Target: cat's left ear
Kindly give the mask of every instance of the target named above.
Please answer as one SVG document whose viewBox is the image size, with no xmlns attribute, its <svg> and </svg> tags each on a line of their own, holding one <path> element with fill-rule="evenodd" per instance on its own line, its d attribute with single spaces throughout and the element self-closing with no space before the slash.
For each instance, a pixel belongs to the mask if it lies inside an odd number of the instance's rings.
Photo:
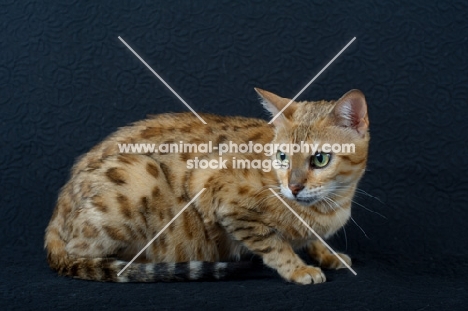
<svg viewBox="0 0 468 311">
<path fill-rule="evenodd" d="M 354 129 L 361 135 L 365 135 L 369 127 L 369 123 L 367 111 L 367 106 L 364 94 L 359 90 L 355 89 L 348 92 L 339 99 L 336 103 L 333 112 L 337 125 Z"/>
<path fill-rule="evenodd" d="M 278 116 L 273 122 L 276 126 L 288 124 L 286 120 L 290 118 L 297 108 L 297 103 L 293 102 L 288 106 L 291 100 L 286 98 L 283 98 L 270 92 L 258 88 L 254 88 L 260 97 L 261 98 L 261 102 L 265 109 L 271 113 L 272 117 L 275 117 L 283 108 L 287 106 L 288 107 L 283 111 L 282 115 Z"/>
</svg>

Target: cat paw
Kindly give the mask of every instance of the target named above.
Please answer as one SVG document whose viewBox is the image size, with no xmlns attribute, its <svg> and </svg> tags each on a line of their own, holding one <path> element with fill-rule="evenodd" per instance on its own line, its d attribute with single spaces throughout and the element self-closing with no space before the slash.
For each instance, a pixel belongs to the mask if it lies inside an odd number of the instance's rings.
<svg viewBox="0 0 468 311">
<path fill-rule="evenodd" d="M 334 254 L 330 253 L 329 254 L 323 255 L 320 261 L 320 266 L 327 269 L 334 269 L 339 270 L 337 269 L 347 268 L 343 263 L 342 261 L 337 258 Z M 350 266 L 352 265 L 352 261 L 350 257 L 347 255 L 342 253 L 338 253 L 338 257 L 339 256 Z"/>
<path fill-rule="evenodd" d="M 326 278 L 324 274 L 320 268 L 309 266 L 304 266 L 296 269 L 291 275 L 289 279 L 290 281 L 295 283 L 304 285 L 311 284 L 315 284 L 322 283 L 326 281 Z"/>
</svg>

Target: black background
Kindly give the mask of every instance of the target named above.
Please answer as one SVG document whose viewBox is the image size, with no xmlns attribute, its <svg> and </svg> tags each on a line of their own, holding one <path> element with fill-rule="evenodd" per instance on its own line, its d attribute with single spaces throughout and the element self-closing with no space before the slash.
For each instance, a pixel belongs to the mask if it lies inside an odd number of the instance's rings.
<svg viewBox="0 0 468 311">
<path fill-rule="evenodd" d="M 467 243 L 468 197 L 467 117 L 468 107 L 468 4 L 464 1 L 430 1 L 414 0 L 409 2 L 387 1 L 184 1 L 1 1 L 0 6 L 0 172 L 0 246 L 0 298 L 9 308 L 49 308 L 72 309 L 80 307 L 123 309 L 289 309 L 388 309 L 437 310 L 463 307 L 467 301 L 468 257 Z M 378 199 L 358 194 L 352 216 L 366 234 L 351 221 L 346 227 L 346 237 L 342 230 L 330 242 L 334 248 L 349 253 L 355 260 L 356 276 L 345 270 L 327 272 L 329 283 L 313 286 L 298 286 L 285 283 L 275 273 L 265 269 L 260 276 L 245 280 L 218 282 L 139 284 L 107 284 L 75 280 L 58 276 L 47 268 L 43 246 L 43 236 L 60 187 L 65 183 L 74 160 L 119 127 L 156 113 L 187 111 L 186 107 L 118 40 L 118 35 L 124 39 L 198 112 L 268 118 L 258 103 L 253 87 L 259 87 L 291 99 L 353 36 L 358 38 L 299 98 L 312 100 L 337 98 L 352 88 L 360 88 L 368 99 L 372 136 L 368 169 L 360 187 Z"/>
</svg>

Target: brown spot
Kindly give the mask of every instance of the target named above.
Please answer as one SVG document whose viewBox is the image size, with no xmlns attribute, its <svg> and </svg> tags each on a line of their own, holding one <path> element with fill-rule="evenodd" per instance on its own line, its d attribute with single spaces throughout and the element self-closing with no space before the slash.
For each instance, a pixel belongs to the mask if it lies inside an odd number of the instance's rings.
<svg viewBox="0 0 468 311">
<path fill-rule="evenodd" d="M 249 192 L 249 187 L 247 186 L 239 186 L 238 189 L 238 194 L 240 195 L 244 195 Z"/>
<path fill-rule="evenodd" d="M 117 160 L 123 163 L 131 165 L 138 161 L 137 160 L 135 157 L 136 156 L 125 154 L 120 154 L 117 158 Z"/>
<path fill-rule="evenodd" d="M 156 186 L 155 186 L 152 191 L 152 195 L 153 199 L 158 199 L 160 196 L 160 189 Z"/>
<path fill-rule="evenodd" d="M 226 141 L 228 140 L 226 139 L 228 139 L 226 135 L 220 135 L 217 139 L 214 144 L 215 146 L 219 146 L 222 143 Z"/>
<path fill-rule="evenodd" d="M 87 167 L 89 169 L 94 170 L 99 169 L 102 165 L 102 161 L 99 159 L 95 159 L 97 160 L 92 160 L 88 162 Z"/>
<path fill-rule="evenodd" d="M 130 236 L 131 240 L 137 240 L 138 238 L 137 234 L 132 226 L 128 225 L 129 224 L 125 224 L 123 225 L 125 229 L 128 236 Z"/>
<path fill-rule="evenodd" d="M 160 136 L 163 134 L 164 130 L 163 128 L 159 127 L 149 127 L 147 128 L 142 130 L 140 134 L 143 139 L 147 139 Z"/>
<path fill-rule="evenodd" d="M 184 133 L 188 133 L 192 132 L 192 130 L 191 126 L 187 126 L 189 125 L 185 126 L 181 128 L 180 127 L 180 131 Z"/>
<path fill-rule="evenodd" d="M 119 203 L 120 210 L 125 217 L 127 218 L 131 218 L 132 214 L 131 206 L 129 201 L 128 197 L 125 196 L 121 194 L 118 194 L 116 198 L 118 203 Z"/>
<path fill-rule="evenodd" d="M 168 185 L 171 190 L 173 189 L 172 182 L 172 178 L 171 171 L 168 166 L 164 163 L 160 163 L 160 167 L 165 177 L 166 181 Z"/>
<path fill-rule="evenodd" d="M 116 167 L 114 167 L 107 170 L 106 173 L 107 178 L 112 182 L 118 185 L 120 185 L 125 184 L 125 180 L 124 176 L 125 172 L 121 169 Z"/>
<path fill-rule="evenodd" d="M 148 199 L 145 195 L 145 197 L 142 197 L 140 201 L 141 201 L 141 208 L 140 215 L 145 226 L 146 227 L 148 226 L 147 221 L 146 214 L 147 216 L 150 212 L 149 203 L 148 204 Z"/>
<path fill-rule="evenodd" d="M 207 184 L 211 184 L 214 180 L 215 179 L 214 176 L 210 176 L 206 183 Z"/>
<path fill-rule="evenodd" d="M 117 228 L 105 225 L 104 224 L 103 228 L 109 237 L 114 240 L 119 241 L 124 241 L 128 239 L 128 236 L 127 236 L 120 231 L 122 230 L 117 229 Z"/>
<path fill-rule="evenodd" d="M 246 124 L 242 127 L 246 128 L 256 127 L 260 126 L 260 122 L 256 121 L 253 121 L 253 122 Z"/>
<path fill-rule="evenodd" d="M 260 139 L 261 137 L 262 139 L 263 134 L 260 132 L 257 133 L 248 138 L 248 141 L 250 141 L 254 142 Z"/>
<path fill-rule="evenodd" d="M 187 200 L 187 198 L 183 196 L 179 196 L 178 198 L 177 196 L 177 203 L 180 204 L 186 203 L 190 200 Z"/>
<path fill-rule="evenodd" d="M 181 161 L 187 162 L 189 160 L 194 158 L 194 155 L 190 153 L 181 153 L 180 156 Z"/>
<path fill-rule="evenodd" d="M 147 172 L 155 178 L 158 178 L 159 174 L 159 170 L 158 170 L 157 166 L 152 163 L 147 163 L 146 170 Z"/>
<path fill-rule="evenodd" d="M 220 183 L 215 183 L 212 187 L 212 192 L 215 193 L 220 191 L 224 188 L 224 184 Z"/>
<path fill-rule="evenodd" d="M 97 228 L 95 226 L 88 222 L 85 222 L 83 225 L 82 232 L 83 236 L 87 238 L 95 238 L 98 236 L 99 232 Z"/>
<path fill-rule="evenodd" d="M 72 208 L 70 203 L 69 200 L 63 200 L 65 201 L 61 203 L 61 209 L 60 213 L 65 216 L 71 213 Z"/>
<path fill-rule="evenodd" d="M 159 219 L 162 220 L 164 219 L 164 214 L 162 209 L 159 209 L 158 212 Z"/>
<path fill-rule="evenodd" d="M 95 196 L 92 198 L 92 202 L 93 204 L 100 212 L 105 213 L 108 211 L 108 207 L 109 206 L 105 205 L 103 198 L 99 196 Z"/>
<path fill-rule="evenodd" d="M 144 197 L 141 197 L 140 201 L 144 212 L 147 212 L 149 209 L 148 199 L 145 195 Z"/>
</svg>

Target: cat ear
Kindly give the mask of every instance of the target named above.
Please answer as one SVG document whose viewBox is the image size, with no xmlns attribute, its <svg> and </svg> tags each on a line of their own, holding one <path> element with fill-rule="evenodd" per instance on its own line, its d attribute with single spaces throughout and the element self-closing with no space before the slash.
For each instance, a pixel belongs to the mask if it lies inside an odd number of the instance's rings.
<svg viewBox="0 0 468 311">
<path fill-rule="evenodd" d="M 333 111 L 336 122 L 337 125 L 354 129 L 360 134 L 363 135 L 367 132 L 369 125 L 367 110 L 367 106 L 364 94 L 359 90 L 355 89 L 348 92 L 339 99 L 336 103 Z"/>
<path fill-rule="evenodd" d="M 260 96 L 261 102 L 265 109 L 271 113 L 272 117 L 275 117 L 283 108 L 289 104 L 291 100 L 286 98 L 283 98 L 270 92 L 258 88 L 254 88 L 258 95 Z M 276 126 L 280 125 L 284 125 L 288 121 L 286 119 L 290 117 L 293 114 L 297 107 L 295 101 L 288 106 L 285 111 L 283 111 L 282 115 L 278 116 L 273 122 Z"/>
</svg>

